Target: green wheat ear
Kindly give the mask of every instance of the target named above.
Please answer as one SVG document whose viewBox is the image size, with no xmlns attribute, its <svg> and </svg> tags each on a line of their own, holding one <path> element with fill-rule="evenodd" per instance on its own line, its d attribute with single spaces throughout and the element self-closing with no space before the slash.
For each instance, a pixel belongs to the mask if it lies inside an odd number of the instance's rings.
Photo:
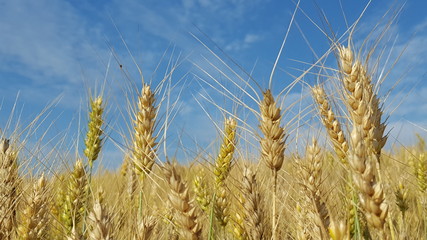
<svg viewBox="0 0 427 240">
<path fill-rule="evenodd" d="M 102 96 L 99 96 L 95 99 L 90 98 L 90 103 L 91 111 L 89 115 L 88 131 L 86 136 L 85 143 L 86 148 L 84 151 L 85 156 L 87 157 L 90 168 L 93 166 L 93 162 L 97 159 L 102 146 L 103 139 L 101 139 L 103 121 L 102 116 L 104 109 Z"/>
<path fill-rule="evenodd" d="M 236 143 L 236 135 L 237 121 L 231 117 L 225 120 L 224 129 L 224 135 L 220 149 L 219 154 L 215 162 L 214 174 L 215 176 L 215 188 L 216 198 L 214 201 L 214 210 L 216 218 L 221 226 L 224 227 L 226 226 L 229 220 L 229 207 L 230 203 L 228 197 L 225 181 L 230 172 Z"/>
</svg>

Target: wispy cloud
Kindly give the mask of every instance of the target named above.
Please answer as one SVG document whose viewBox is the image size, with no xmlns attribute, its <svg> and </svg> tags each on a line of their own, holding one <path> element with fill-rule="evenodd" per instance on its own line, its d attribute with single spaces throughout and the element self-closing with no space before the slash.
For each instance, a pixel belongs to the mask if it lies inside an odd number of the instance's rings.
<svg viewBox="0 0 427 240">
<path fill-rule="evenodd" d="M 12 87 L 18 87 L 31 96 L 34 102 L 41 100 L 37 95 L 42 95 L 52 98 L 61 93 L 69 93 L 76 89 L 81 89 L 83 78 L 90 82 L 102 76 L 103 69 L 98 57 L 105 58 L 106 48 L 100 47 L 101 38 L 99 34 L 99 29 L 91 27 L 87 19 L 79 15 L 75 8 L 66 1 L 41 1 L 31 2 L 18 0 L 3 2 L 0 17 L 0 30 L 2 34 L 0 41 L 0 71 L 4 74 L 8 74 L 14 83 L 9 85 L 9 95 Z M 46 100 L 43 96 L 42 101 Z"/>
</svg>

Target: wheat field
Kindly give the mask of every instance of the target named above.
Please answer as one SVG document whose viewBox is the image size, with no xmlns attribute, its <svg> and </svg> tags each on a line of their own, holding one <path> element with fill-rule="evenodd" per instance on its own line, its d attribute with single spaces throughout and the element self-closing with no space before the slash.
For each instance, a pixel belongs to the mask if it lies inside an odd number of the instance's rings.
<svg viewBox="0 0 427 240">
<path fill-rule="evenodd" d="M 81 141 L 75 144 L 76 148 L 68 151 L 67 161 L 54 161 L 55 166 L 47 166 L 48 171 L 41 171 L 39 166 L 50 163 L 46 159 L 59 158 L 62 153 L 61 144 L 50 144 L 47 153 L 29 165 L 31 154 L 37 155 L 41 150 L 27 145 L 25 131 L 32 131 L 43 118 L 44 111 L 28 126 L 23 129 L 9 129 L 2 125 L 0 148 L 0 239 L 89 239 L 93 240 L 110 239 L 237 239 L 241 240 L 282 239 L 392 239 L 427 239 L 427 144 L 420 136 L 415 146 L 401 146 L 386 150 L 389 130 L 387 121 L 391 113 L 385 108 L 387 97 L 381 87 L 387 77 L 378 77 L 382 68 L 377 58 L 382 34 L 367 37 L 375 44 L 358 44 L 351 34 L 360 26 L 356 23 L 350 26 L 344 38 L 336 39 L 329 35 L 330 48 L 323 56 L 309 66 L 285 89 L 274 88 L 272 76 L 267 87 L 261 88 L 256 82 L 224 72 L 222 76 L 241 93 L 232 92 L 220 81 L 211 76 L 200 82 L 233 103 L 231 108 L 218 102 L 211 103 L 222 112 L 222 121 L 214 122 L 218 135 L 211 148 L 201 150 L 190 159 L 179 159 L 167 153 L 167 132 L 171 131 L 169 121 L 173 120 L 174 108 L 179 99 L 169 99 L 169 80 L 174 68 L 158 83 L 141 80 L 139 89 L 131 88 L 135 100 L 129 99 L 126 108 L 129 124 L 118 148 L 124 155 L 120 169 L 104 169 L 98 165 L 100 158 L 108 158 L 102 152 L 106 141 L 118 142 L 110 137 L 107 90 L 92 93 L 87 104 L 87 122 L 83 123 Z M 305 85 L 307 94 L 289 105 L 282 104 L 290 88 L 297 85 Z M 292 107 L 307 99 L 312 104 L 296 113 Z M 306 124 L 311 134 L 298 133 L 297 129 Z M 327 56 L 332 56 L 336 64 L 329 66 L 323 60 Z M 251 114 L 254 122 L 241 114 L 240 108 Z M 296 150 L 296 141 L 303 147 Z M 318 81 L 308 81 L 309 75 Z M 248 97 L 253 103 L 244 102 Z M 307 117 L 311 121 L 301 123 Z M 246 98 L 238 97 L 243 92 Z M 386 32 L 388 24 L 381 31 Z"/>
</svg>

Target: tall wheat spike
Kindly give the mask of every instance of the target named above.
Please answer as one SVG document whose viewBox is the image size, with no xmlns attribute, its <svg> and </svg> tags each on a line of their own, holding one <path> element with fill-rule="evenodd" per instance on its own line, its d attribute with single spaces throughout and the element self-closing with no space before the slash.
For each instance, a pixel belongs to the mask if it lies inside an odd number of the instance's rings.
<svg viewBox="0 0 427 240">
<path fill-rule="evenodd" d="M 381 117 L 382 113 L 377 96 L 373 92 L 373 85 L 371 82 L 371 78 L 368 74 L 365 66 L 358 60 L 354 60 L 354 55 L 350 47 L 339 46 L 338 49 L 341 73 L 343 84 L 346 89 L 347 104 L 352 121 L 353 127 L 351 134 L 351 152 L 349 157 L 349 161 L 353 170 L 353 180 L 359 191 L 359 198 L 368 222 L 370 224 L 376 228 L 383 229 L 386 217 L 388 213 L 388 205 L 386 204 L 382 185 L 377 183 L 376 170 L 379 172 L 379 165 L 375 166 L 379 161 L 381 150 L 385 143 L 387 137 L 383 136 L 385 124 L 381 122 Z"/>
<path fill-rule="evenodd" d="M 214 209 L 216 218 L 221 226 L 224 227 L 226 226 L 229 220 L 229 201 L 227 198 L 227 190 L 225 181 L 231 169 L 232 162 L 235 149 L 236 141 L 236 131 L 237 123 L 235 119 L 231 118 L 226 119 L 224 129 L 224 135 L 222 143 L 220 148 L 220 152 L 215 162 L 215 167 L 214 171 L 215 177 L 215 184 L 216 196 L 214 204 Z"/>
<path fill-rule="evenodd" d="M 245 201 L 244 203 L 245 215 L 245 230 L 251 240 L 259 240 L 263 239 L 264 235 L 263 215 L 263 211 L 261 207 L 261 198 L 260 194 L 256 180 L 256 174 L 247 167 L 243 170 L 242 186 L 242 190 Z"/>
<path fill-rule="evenodd" d="M 9 144 L 9 140 L 2 138 L 0 141 L 0 239 L 8 240 L 13 238 L 13 231 L 16 225 L 16 210 L 18 199 L 17 189 L 18 185 L 18 172 L 17 153 Z"/>
<path fill-rule="evenodd" d="M 47 192 L 47 183 L 46 179 L 43 174 L 39 179 L 34 185 L 34 188 L 31 194 L 27 205 L 23 211 L 21 217 L 21 221 L 17 229 L 18 234 L 18 238 L 24 240 L 42 240 L 47 238 L 47 234 L 49 225 L 49 201 Z"/>
<path fill-rule="evenodd" d="M 168 194 L 168 199 L 172 206 L 176 211 L 174 219 L 179 227 L 180 234 L 183 239 L 193 240 L 197 240 L 202 239 L 201 235 L 202 231 L 201 225 L 197 221 L 197 215 L 196 208 L 190 200 L 189 194 L 188 192 L 189 190 L 186 184 L 182 181 L 181 177 L 177 172 L 175 166 L 168 162 L 163 169 L 164 176 L 169 185 L 171 190 Z"/>
<path fill-rule="evenodd" d="M 318 106 L 321 118 L 323 124 L 327 130 L 329 136 L 333 144 L 335 152 L 343 163 L 346 163 L 346 159 L 348 148 L 348 143 L 342 130 L 341 125 L 331 108 L 328 98 L 322 86 L 318 85 L 314 87 L 313 86 L 312 91 L 313 97 Z"/>
<path fill-rule="evenodd" d="M 86 210 L 86 202 L 88 187 L 86 174 L 83 166 L 83 162 L 79 159 L 75 163 L 74 169 L 69 179 L 68 187 L 65 201 L 62 212 L 61 219 L 66 229 L 68 235 L 73 239 L 80 238 L 80 230 L 82 217 L 83 217 Z"/>
<path fill-rule="evenodd" d="M 134 125 L 135 133 L 134 131 L 133 152 L 133 160 L 135 169 L 139 175 L 141 179 L 145 179 L 146 175 L 150 173 L 155 161 L 157 146 L 155 132 L 155 127 L 157 111 L 155 104 L 156 99 L 154 94 L 151 89 L 149 85 L 143 84 L 141 95 L 138 99 L 138 111 L 136 114 L 134 121 Z"/>
<path fill-rule="evenodd" d="M 346 90 L 348 106 L 351 108 L 350 115 L 351 117 L 356 124 L 362 127 L 365 132 L 366 147 L 375 154 L 376 160 L 379 161 L 382 149 L 387 141 L 387 137 L 384 133 L 386 125 L 382 120 L 382 115 L 383 113 L 379 98 L 374 91 L 374 86 L 367 70 L 367 66 L 362 64 L 358 59 L 354 60 L 354 54 L 350 47 L 345 47 L 340 45 L 338 48 L 340 67 L 342 77 L 341 78 L 347 91 Z"/>
<path fill-rule="evenodd" d="M 354 171 L 353 180 L 359 191 L 359 195 L 360 203 L 363 209 L 369 224 L 379 229 L 383 229 L 384 223 L 388 213 L 388 206 L 385 200 L 382 185 L 376 181 L 374 167 L 367 150 L 364 145 L 363 134 L 363 130 L 356 128 L 354 128 L 351 135 L 352 152 L 349 157 L 349 161 Z"/>
<path fill-rule="evenodd" d="M 322 161 L 321 150 L 318 145 L 317 140 L 313 138 L 311 144 L 307 146 L 306 151 L 305 164 L 302 164 L 301 169 L 304 190 L 307 197 L 309 203 L 312 207 L 314 211 L 313 217 L 315 221 L 314 221 L 320 231 L 319 231 L 318 235 L 323 238 L 327 238 L 330 223 L 330 219 L 329 212 L 324 201 L 323 202 L 322 196 L 321 185 L 323 181 L 322 178 Z"/>
<path fill-rule="evenodd" d="M 90 98 L 90 104 L 91 110 L 89 114 L 88 132 L 85 141 L 85 145 L 86 147 L 84 151 L 85 156 L 87 157 L 90 168 L 94 167 L 93 166 L 93 162 L 97 159 L 102 146 L 102 138 L 101 140 L 103 120 L 102 116 L 104 109 L 103 104 L 103 100 L 101 96 L 100 96 L 95 99 Z"/>
<path fill-rule="evenodd" d="M 284 159 L 286 135 L 284 128 L 280 126 L 282 117 L 281 114 L 281 109 L 276 106 L 275 100 L 270 90 L 268 88 L 263 94 L 263 99 L 260 104 L 261 117 L 259 126 L 264 136 L 260 139 L 261 149 L 261 159 L 272 171 L 273 177 L 272 220 L 272 239 L 275 240 L 277 239 L 276 235 L 277 221 L 276 205 L 277 185 L 277 172 L 281 169 Z"/>
</svg>

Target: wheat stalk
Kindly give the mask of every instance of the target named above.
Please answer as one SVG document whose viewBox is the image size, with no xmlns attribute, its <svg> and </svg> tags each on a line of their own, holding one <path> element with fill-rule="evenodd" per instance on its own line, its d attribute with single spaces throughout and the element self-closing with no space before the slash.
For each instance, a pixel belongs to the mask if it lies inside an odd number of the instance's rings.
<svg viewBox="0 0 427 240">
<path fill-rule="evenodd" d="M 426 153 L 422 152 L 418 154 L 417 153 L 413 153 L 408 157 L 409 163 L 413 170 L 413 173 L 416 179 L 419 191 L 424 194 L 427 190 L 427 158 Z"/>
<path fill-rule="evenodd" d="M 379 162 L 380 160 L 381 151 L 387 141 L 387 137 L 384 133 L 386 125 L 382 120 L 382 105 L 380 104 L 380 100 L 374 91 L 374 86 L 370 75 L 368 74 L 367 67 L 362 64 L 359 60 L 354 60 L 354 54 L 350 47 L 345 47 L 340 45 L 338 48 L 338 54 L 340 62 L 341 78 L 347 91 L 346 92 L 348 105 L 351 109 L 350 114 L 354 122 L 361 127 L 365 132 L 366 148 L 375 154 L 376 161 Z"/>
<path fill-rule="evenodd" d="M 244 228 L 244 221 L 245 221 L 243 212 L 236 211 L 234 214 L 233 220 L 233 225 L 232 232 L 235 239 L 240 240 L 244 240 L 248 239 L 246 232 Z M 240 208 L 239 210 L 241 210 Z"/>
</svg>

